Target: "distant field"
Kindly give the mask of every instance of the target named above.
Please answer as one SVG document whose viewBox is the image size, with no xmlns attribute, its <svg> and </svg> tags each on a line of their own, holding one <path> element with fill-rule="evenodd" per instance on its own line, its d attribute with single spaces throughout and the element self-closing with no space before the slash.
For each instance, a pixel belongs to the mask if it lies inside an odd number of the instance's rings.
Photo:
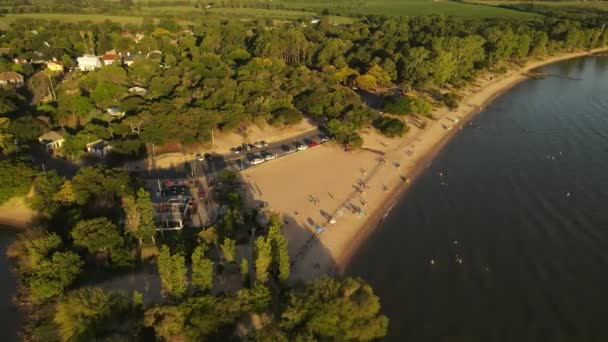
<svg viewBox="0 0 608 342">
<path fill-rule="evenodd" d="M 338 0 L 334 1 L 314 0 L 278 0 L 274 3 L 279 3 L 289 8 L 311 10 L 318 10 L 326 8 L 334 11 L 338 11 L 343 15 L 371 14 L 393 16 L 414 16 L 436 14 L 440 14 L 472 18 L 476 18 L 517 17 L 516 18 L 537 16 L 536 14 L 501 8 L 488 6 L 483 6 L 443 0 L 358 0 L 350 1 Z"/>
<path fill-rule="evenodd" d="M 487 0 L 464 0 L 468 3 L 475 4 L 480 4 L 496 6 L 503 5 L 528 4 L 534 4 L 539 6 L 558 7 L 578 7 L 592 9 L 597 9 L 608 10 L 608 1 L 513 1 Z"/>
<path fill-rule="evenodd" d="M 77 22 L 84 21 L 101 22 L 108 20 L 121 24 L 142 24 L 142 17 L 117 16 L 103 15 L 68 14 L 46 13 L 27 13 L 25 14 L 7 14 L 3 16 L 0 16 L 0 23 L 5 24 L 11 23 L 20 18 L 55 20 L 66 22 Z"/>
<path fill-rule="evenodd" d="M 227 15 L 234 15 L 243 18 L 262 18 L 285 19 L 293 20 L 305 17 L 318 17 L 317 13 L 308 11 L 288 10 L 272 10 L 252 8 L 212 8 L 207 10 L 208 12 Z M 331 22 L 337 24 L 347 24 L 356 21 L 354 18 L 338 16 L 329 16 Z"/>
</svg>

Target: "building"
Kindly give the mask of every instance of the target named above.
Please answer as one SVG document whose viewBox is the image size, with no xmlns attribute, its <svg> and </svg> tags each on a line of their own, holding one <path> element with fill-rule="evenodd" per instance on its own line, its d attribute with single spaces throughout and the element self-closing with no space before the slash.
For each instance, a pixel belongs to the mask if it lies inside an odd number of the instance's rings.
<svg viewBox="0 0 608 342">
<path fill-rule="evenodd" d="M 103 64 L 106 66 L 111 65 L 117 64 L 120 65 L 121 63 L 121 56 L 117 54 L 115 50 L 110 50 L 112 51 L 107 51 L 102 57 Z"/>
<path fill-rule="evenodd" d="M 47 151 L 52 151 L 58 149 L 62 146 L 65 141 L 64 137 L 58 132 L 56 131 L 50 131 L 45 133 L 38 138 L 39 142 L 45 146 Z"/>
<path fill-rule="evenodd" d="M 78 66 L 80 70 L 85 71 L 93 71 L 98 69 L 102 67 L 102 65 L 100 59 L 96 56 L 92 55 L 85 55 L 77 58 Z"/>
<path fill-rule="evenodd" d="M 0 85 L 11 85 L 16 87 L 20 87 L 24 85 L 24 77 L 18 73 L 12 71 L 9 71 L 5 72 L 0 72 Z"/>
<path fill-rule="evenodd" d="M 101 139 L 96 141 L 86 144 L 86 150 L 89 155 L 101 158 L 106 157 L 109 152 L 111 151 L 112 147 L 107 141 Z"/>
<path fill-rule="evenodd" d="M 126 57 L 125 55 L 123 58 L 123 64 L 127 66 L 131 66 L 135 61 L 136 60 L 141 58 L 145 58 L 146 57 L 140 54 L 134 54 L 132 55 L 129 53 L 128 52 Z"/>
<path fill-rule="evenodd" d="M 62 72 L 64 71 L 64 67 L 62 63 L 55 60 L 51 61 L 49 61 L 46 63 L 49 70 L 53 72 Z"/>
<path fill-rule="evenodd" d="M 106 111 L 110 116 L 119 118 L 124 116 L 126 113 L 123 111 L 117 106 L 111 106 L 107 108 Z"/>
<path fill-rule="evenodd" d="M 147 94 L 148 90 L 144 88 L 137 86 L 136 86 L 129 88 L 128 91 L 133 94 L 141 96 L 145 96 Z"/>
</svg>

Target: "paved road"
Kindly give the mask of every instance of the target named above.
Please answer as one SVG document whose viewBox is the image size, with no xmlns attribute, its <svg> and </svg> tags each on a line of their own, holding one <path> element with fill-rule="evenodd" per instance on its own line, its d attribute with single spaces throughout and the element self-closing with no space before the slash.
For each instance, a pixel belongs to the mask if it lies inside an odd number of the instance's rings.
<svg viewBox="0 0 608 342">
<path fill-rule="evenodd" d="M 302 152 L 296 150 L 296 144 L 307 144 L 313 141 L 321 144 L 321 138 L 327 136 L 318 129 L 291 138 L 269 143 L 267 147 L 258 148 L 254 148 L 249 151 L 242 151 L 238 154 L 233 152 L 225 154 L 205 154 L 205 161 L 194 161 L 195 169 L 195 173 L 203 171 L 209 183 L 222 171 L 226 169 L 232 169 L 236 171 L 240 171 L 248 168 L 254 166 L 251 162 L 256 158 L 262 158 L 266 155 L 273 155 L 278 158 L 288 154 Z M 273 162 L 271 160 L 264 162 Z"/>
</svg>

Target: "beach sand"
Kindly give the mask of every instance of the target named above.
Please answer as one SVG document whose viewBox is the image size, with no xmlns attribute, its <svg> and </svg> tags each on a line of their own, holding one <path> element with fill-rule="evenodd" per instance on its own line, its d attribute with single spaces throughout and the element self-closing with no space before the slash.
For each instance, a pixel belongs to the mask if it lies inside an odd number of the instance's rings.
<svg viewBox="0 0 608 342">
<path fill-rule="evenodd" d="M 397 139 L 384 138 L 371 130 L 363 134 L 365 143 L 363 149 L 348 154 L 334 144 L 330 143 L 288 156 L 242 172 L 243 180 L 248 185 L 251 200 L 266 201 L 272 210 L 282 214 L 285 223 L 284 231 L 289 241 L 289 252 L 293 264 L 292 280 L 308 280 L 327 273 L 341 273 L 358 247 L 378 224 L 409 185 L 404 182 L 402 177 L 407 177 L 410 182 L 429 164 L 437 153 L 472 115 L 479 112 L 494 98 L 526 78 L 525 74 L 535 68 L 562 60 L 583 56 L 598 51 L 570 53 L 528 62 L 522 67 L 500 75 L 481 74 L 475 84 L 463 92 L 464 97 L 457 110 L 439 109 L 432 113 L 437 120 L 429 121 L 425 129 L 421 129 L 410 124 L 410 130 L 405 137 Z M 319 225 L 326 230 L 319 235 L 314 232 Z M 336 224 L 329 224 L 329 217 L 335 217 Z M 366 214 L 361 216 L 360 210 Z"/>
</svg>

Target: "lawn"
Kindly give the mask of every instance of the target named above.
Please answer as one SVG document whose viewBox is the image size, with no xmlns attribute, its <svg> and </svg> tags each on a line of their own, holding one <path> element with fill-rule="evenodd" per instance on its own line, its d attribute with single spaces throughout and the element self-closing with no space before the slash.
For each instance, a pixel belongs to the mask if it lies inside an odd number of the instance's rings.
<svg viewBox="0 0 608 342">
<path fill-rule="evenodd" d="M 536 16 L 536 14 L 489 6 L 476 5 L 444 0 L 352 0 L 354 1 L 340 0 L 327 1 L 319 0 L 279 0 L 275 3 L 280 3 L 288 8 L 319 11 L 326 8 L 335 13 L 339 13 L 343 15 L 361 15 L 369 14 L 393 16 L 415 16 L 435 14 L 440 14 L 472 18 L 478 18 L 515 17 L 519 18 Z"/>
<path fill-rule="evenodd" d="M 294 20 L 300 18 L 310 18 L 319 16 L 317 13 L 309 11 L 289 10 L 274 10 L 268 9 L 246 8 L 212 8 L 207 10 L 207 12 L 225 15 L 233 15 L 242 18 L 266 18 L 279 19 Z M 329 16 L 331 22 L 337 24 L 348 24 L 357 20 L 353 18 L 340 16 Z"/>
<path fill-rule="evenodd" d="M 608 10 L 608 1 L 513 1 L 487 0 L 464 0 L 468 3 L 475 4 L 481 4 L 495 6 L 506 5 L 527 4 L 527 3 L 544 6 L 551 7 L 577 7 L 591 9 L 595 9 Z"/>
</svg>

